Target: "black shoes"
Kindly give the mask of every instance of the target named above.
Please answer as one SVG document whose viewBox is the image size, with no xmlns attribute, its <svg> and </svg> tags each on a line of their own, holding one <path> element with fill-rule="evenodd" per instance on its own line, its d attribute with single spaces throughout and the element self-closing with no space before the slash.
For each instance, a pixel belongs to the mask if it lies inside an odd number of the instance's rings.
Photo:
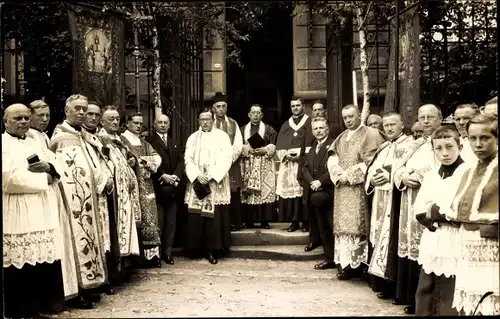
<svg viewBox="0 0 500 319">
<path fill-rule="evenodd" d="M 334 262 L 328 261 L 322 261 L 324 262 L 319 263 L 314 266 L 314 269 L 319 270 L 321 270 L 332 269 L 336 267 L 336 264 Z"/>
<path fill-rule="evenodd" d="M 392 296 L 386 292 L 381 292 L 376 295 L 378 297 L 376 298 L 383 299 L 390 299 L 394 296 Z"/>
<path fill-rule="evenodd" d="M 288 227 L 287 231 L 290 232 L 294 232 L 299 229 L 299 223 L 297 222 L 292 222 L 290 226 Z"/>
<path fill-rule="evenodd" d="M 166 264 L 173 265 L 175 263 L 174 260 L 171 255 L 164 255 L 163 254 L 162 259 Z"/>
<path fill-rule="evenodd" d="M 207 256 L 207 260 L 210 261 L 208 262 L 214 265 L 218 263 L 218 259 L 214 257 L 213 253 L 212 252 L 208 252 Z"/>
<path fill-rule="evenodd" d="M 116 294 L 116 290 L 114 289 L 109 285 L 108 285 L 104 287 L 102 291 L 107 295 L 112 295 Z"/>
<path fill-rule="evenodd" d="M 261 222 L 261 228 L 265 229 L 269 229 L 271 228 L 269 224 L 269 222 Z"/>
<path fill-rule="evenodd" d="M 404 308 L 404 313 L 408 315 L 414 315 L 415 313 L 415 306 L 411 305 Z"/>
<path fill-rule="evenodd" d="M 312 251 L 318 247 L 320 246 L 315 244 L 309 243 L 304 249 L 305 252 L 308 252 Z"/>
<path fill-rule="evenodd" d="M 349 266 L 343 269 L 342 268 L 339 263 L 338 267 L 337 279 L 340 280 L 349 280 L 353 278 L 353 272 L 351 267 Z"/>
<path fill-rule="evenodd" d="M 348 280 L 352 279 L 351 274 L 350 276 L 349 272 L 343 271 L 339 271 L 337 274 L 337 279 L 340 280 Z"/>
<path fill-rule="evenodd" d="M 304 224 L 303 222 L 302 231 L 303 232 L 309 232 L 309 226 L 308 224 Z"/>
<path fill-rule="evenodd" d="M 94 305 L 95 304 L 91 301 L 81 296 L 78 296 L 68 301 L 67 303 L 69 307 L 79 309 L 93 309 Z"/>
<path fill-rule="evenodd" d="M 151 260 L 151 263 L 152 267 L 156 268 L 160 268 L 162 267 L 162 263 L 161 259 L 156 256 Z"/>
</svg>

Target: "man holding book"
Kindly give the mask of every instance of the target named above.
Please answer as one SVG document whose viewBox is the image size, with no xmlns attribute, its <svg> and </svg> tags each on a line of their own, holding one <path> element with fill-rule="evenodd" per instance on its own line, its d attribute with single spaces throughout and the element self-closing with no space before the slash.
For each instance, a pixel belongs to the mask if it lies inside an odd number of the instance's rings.
<svg viewBox="0 0 500 319">
<path fill-rule="evenodd" d="M 251 106 L 249 114 L 250 122 L 241 128 L 243 135 L 244 144 L 242 151 L 242 158 L 240 162 L 242 179 L 241 200 L 243 208 L 246 212 L 245 217 L 247 227 L 252 228 L 255 222 L 260 222 L 262 228 L 270 229 L 269 221 L 273 220 L 274 203 L 276 199 L 275 191 L 276 189 L 276 172 L 274 160 L 276 138 L 277 134 L 275 130 L 270 126 L 262 122 L 263 114 L 261 105 L 255 104 Z"/>
<path fill-rule="evenodd" d="M 210 264 L 217 264 L 218 258 L 228 251 L 231 243 L 230 232 L 229 206 L 230 202 L 230 183 L 228 173 L 232 163 L 232 146 L 228 135 L 223 131 L 213 127 L 214 119 L 214 112 L 210 109 L 203 109 L 199 115 L 200 129 L 189 136 L 186 145 L 184 161 L 185 161 L 185 170 L 188 180 L 185 197 L 185 202 L 188 206 L 188 219 L 186 249 L 195 254 L 205 254 Z"/>
</svg>

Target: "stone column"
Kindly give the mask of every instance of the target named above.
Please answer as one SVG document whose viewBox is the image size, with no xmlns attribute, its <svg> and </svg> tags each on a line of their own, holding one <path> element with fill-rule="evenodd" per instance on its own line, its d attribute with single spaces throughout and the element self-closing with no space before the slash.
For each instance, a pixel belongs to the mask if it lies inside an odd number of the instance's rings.
<svg viewBox="0 0 500 319">
<path fill-rule="evenodd" d="M 313 100 L 320 99 L 325 100 L 327 96 L 325 34 L 325 20 L 319 15 L 312 14 L 307 4 L 296 5 L 296 14 L 293 19 L 293 43 L 294 65 L 294 94 L 303 98 L 306 105 L 306 112 L 310 112 Z"/>
<path fill-rule="evenodd" d="M 203 48 L 203 58 L 204 80 L 204 100 L 209 101 L 215 94 L 215 92 L 222 92 L 226 93 L 226 48 L 222 37 L 214 29 L 210 32 L 204 31 Z M 225 21 L 225 12 L 219 18 L 221 22 Z M 220 2 L 223 7 L 225 2 Z"/>
</svg>

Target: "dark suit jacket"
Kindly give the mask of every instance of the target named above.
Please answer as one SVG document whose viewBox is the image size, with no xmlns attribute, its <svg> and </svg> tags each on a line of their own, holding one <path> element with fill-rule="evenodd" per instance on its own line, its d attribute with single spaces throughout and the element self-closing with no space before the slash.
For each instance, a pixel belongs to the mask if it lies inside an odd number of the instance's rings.
<svg viewBox="0 0 500 319">
<path fill-rule="evenodd" d="M 315 180 L 319 180 L 322 184 L 322 189 L 333 196 L 333 188 L 327 166 L 328 155 L 327 150 L 333 142 L 334 140 L 330 135 L 320 148 L 318 154 L 315 153 L 318 141 L 314 139 L 309 153 L 305 157 L 300 169 L 299 179 L 304 189 L 303 203 L 307 203 L 310 191 L 309 184 Z"/>
<path fill-rule="evenodd" d="M 179 145 L 175 145 L 170 137 L 168 137 L 167 142 L 168 145 L 165 144 L 159 135 L 156 132 L 146 139 L 158 153 L 162 159 L 161 164 L 156 173 L 152 174 L 153 183 L 157 197 L 162 198 L 175 196 L 180 187 L 179 186 L 175 187 L 172 185 L 168 185 L 164 183 L 160 185 L 159 179 L 163 174 L 174 175 L 180 178 L 182 183 L 184 171 L 184 153 Z"/>
</svg>

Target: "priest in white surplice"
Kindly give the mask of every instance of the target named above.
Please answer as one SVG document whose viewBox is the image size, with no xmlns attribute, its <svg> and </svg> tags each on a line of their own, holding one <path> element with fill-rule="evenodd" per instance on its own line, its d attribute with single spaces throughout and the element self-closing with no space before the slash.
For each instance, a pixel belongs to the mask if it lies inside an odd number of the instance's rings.
<svg viewBox="0 0 500 319">
<path fill-rule="evenodd" d="M 76 273 L 74 253 L 73 247 L 71 239 L 70 216 L 69 207 L 65 204 L 67 202 L 61 182 L 57 181 L 49 186 L 48 192 L 52 197 L 57 199 L 57 203 L 59 210 L 59 220 L 63 238 L 64 250 L 64 254 L 61 266 L 62 266 L 65 297 L 67 300 L 75 297 L 78 293 L 78 287 Z M 26 135 L 35 139 L 41 148 L 46 159 L 50 162 L 54 163 L 56 171 L 63 171 L 64 167 L 57 161 L 54 153 L 49 148 L 50 140 L 46 132 L 50 117 L 50 107 L 43 101 L 37 100 L 30 103 L 28 107 L 31 112 L 30 128 Z"/>
<path fill-rule="evenodd" d="M 230 222 L 225 214 L 229 214 L 230 194 L 230 185 L 228 173 L 232 163 L 232 146 L 228 135 L 219 129 L 213 128 L 214 116 L 213 111 L 209 109 L 203 109 L 199 115 L 199 121 L 200 129 L 191 135 L 187 140 L 185 154 L 185 169 L 188 181 L 185 197 L 185 201 L 188 206 L 188 217 L 186 249 L 197 255 L 204 254 L 211 264 L 216 264 L 224 251 L 228 251 L 231 243 L 230 232 Z"/>
<path fill-rule="evenodd" d="M 382 122 L 386 140 L 379 148 L 372 161 L 367 168 L 367 175 L 365 181 L 365 190 L 368 195 L 373 194 L 371 210 L 370 231 L 369 239 L 372 249 L 368 271 L 371 275 L 368 279 L 372 286 L 372 290 L 380 292 L 377 296 L 384 299 L 394 298 L 397 274 L 397 260 L 399 209 L 401 194 L 399 190 L 394 189 L 392 165 L 400 158 L 408 144 L 413 142 L 413 138 L 403 133 L 404 126 L 400 113 L 389 112 L 383 115 Z"/>
<path fill-rule="evenodd" d="M 30 317 L 37 316 L 42 312 L 61 311 L 64 303 L 64 292 L 61 262 L 64 250 L 59 220 L 59 209 L 56 193 L 49 191 L 50 187 L 59 177 L 54 159 L 49 159 L 36 139 L 26 135 L 29 128 L 30 111 L 24 104 L 14 104 L 5 109 L 4 117 L 6 132 L 2 134 L 2 173 L 3 225 L 3 255 L 5 302 L 5 313 L 7 317 Z M 39 159 L 29 160 L 35 154 Z"/>
<path fill-rule="evenodd" d="M 397 304 L 410 305 L 403 310 L 407 314 L 414 314 L 415 308 L 415 295 L 418 283 L 419 271 L 419 267 L 417 262 L 419 254 L 420 239 L 423 231 L 423 226 L 419 224 L 415 217 L 413 209 L 413 205 L 421 185 L 424 174 L 439 165 L 432 148 L 431 137 L 435 130 L 441 125 L 442 115 L 441 110 L 436 106 L 431 104 L 427 104 L 420 107 L 418 111 L 418 120 L 423 130 L 423 136 L 412 143 L 406 149 L 400 160 L 394 166 L 394 179 L 395 187 L 402 191 L 399 226 L 398 251 L 398 272 L 396 298 Z"/>
<path fill-rule="evenodd" d="M 230 212 L 231 230 L 238 230 L 245 226 L 243 222 L 244 217 L 242 213 L 242 209 L 240 193 L 242 186 L 242 182 L 240 168 L 240 161 L 239 159 L 242 152 L 243 141 L 241 132 L 237 122 L 233 119 L 227 116 L 227 96 L 220 92 L 216 92 L 216 93 L 212 100 L 213 104 L 212 109 L 215 115 L 214 127 L 220 129 L 228 134 L 233 150 L 232 159 L 233 163 L 230 169 L 229 173 L 231 197 Z"/>
<path fill-rule="evenodd" d="M 43 143 L 48 147 L 50 140 L 46 132 L 50 119 L 50 109 L 48 104 L 41 100 L 36 100 L 27 105 L 31 112 L 30 131 L 36 132 L 33 137 Z"/>
</svg>

